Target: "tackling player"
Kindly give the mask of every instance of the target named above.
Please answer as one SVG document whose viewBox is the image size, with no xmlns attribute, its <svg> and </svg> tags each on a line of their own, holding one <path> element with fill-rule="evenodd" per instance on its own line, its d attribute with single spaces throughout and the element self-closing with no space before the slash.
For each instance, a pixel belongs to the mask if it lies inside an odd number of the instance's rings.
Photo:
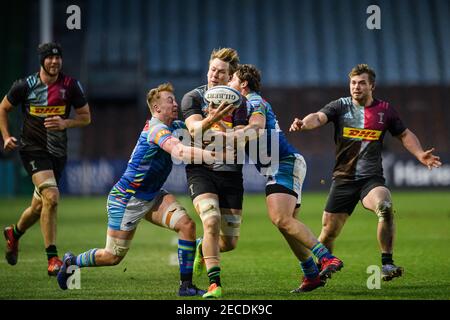
<svg viewBox="0 0 450 320">
<path fill-rule="evenodd" d="M 233 134 L 236 138 L 244 135 L 256 137 L 262 134 L 267 134 L 267 141 L 272 141 L 270 135 L 276 131 L 278 136 L 276 144 L 267 143 L 267 155 L 272 157 L 270 164 L 261 164 L 259 153 L 253 160 L 257 169 L 261 173 L 270 166 L 277 165 L 277 170 L 268 174 L 266 188 L 266 202 L 270 219 L 285 238 L 294 254 L 299 260 L 304 276 L 300 286 L 291 292 L 307 292 L 325 284 L 325 279 L 332 273 L 340 270 L 343 266 L 342 261 L 332 255 L 315 237 L 308 227 L 301 222 L 297 218 L 301 203 L 301 193 L 306 171 L 306 164 L 303 157 L 287 140 L 284 134 L 279 127 L 278 122 L 270 104 L 259 94 L 261 87 L 261 78 L 260 71 L 253 65 L 244 64 L 239 66 L 228 85 L 239 91 L 248 99 L 248 105 L 249 123 L 245 128 L 236 130 Z M 313 253 L 322 264 L 323 268 L 320 273 L 310 253 Z M 278 159 L 274 157 L 274 148 L 278 148 Z M 261 131 L 250 135 L 249 131 Z"/>
<path fill-rule="evenodd" d="M 63 265 L 56 279 L 61 289 L 67 289 L 67 280 L 71 275 L 67 268 L 72 265 L 80 267 L 109 266 L 116 265 L 122 261 L 128 251 L 138 224 L 142 218 L 158 226 L 167 228 L 178 233 L 178 253 L 180 269 L 180 281 L 179 296 L 186 296 L 203 295 L 206 291 L 198 289 L 192 282 L 192 267 L 196 248 L 195 235 L 195 223 L 188 215 L 185 209 L 177 201 L 174 196 L 161 188 L 172 170 L 172 157 L 188 162 L 195 157 L 212 157 L 213 153 L 183 145 L 177 137 L 177 129 L 184 130 L 189 135 L 183 122 L 178 120 L 178 107 L 171 84 L 167 83 L 150 90 L 147 95 L 147 101 L 152 117 L 146 124 L 139 138 L 129 161 L 125 172 L 109 193 L 107 204 L 108 218 L 108 225 L 106 245 L 104 249 L 91 249 L 76 256 L 69 252 L 64 255 Z"/>
<path fill-rule="evenodd" d="M 25 78 L 16 81 L 0 105 L 0 127 L 4 143 L 4 149 L 10 151 L 19 148 L 20 157 L 26 170 L 31 177 L 35 188 L 31 204 L 22 214 L 17 223 L 5 228 L 4 233 L 6 241 L 6 260 L 11 265 L 16 265 L 18 258 L 19 238 L 33 225 L 39 220 L 41 226 L 48 263 L 47 271 L 49 275 L 56 275 L 62 263 L 58 256 L 56 245 L 57 215 L 57 208 L 59 200 L 58 184 L 67 160 L 67 138 L 66 129 L 76 127 L 83 127 L 90 123 L 90 110 L 84 93 L 79 82 L 75 79 L 61 73 L 62 65 L 62 49 L 60 45 L 55 43 L 46 43 L 39 45 L 38 50 L 40 62 L 40 71 Z M 8 114 L 16 105 L 21 105 L 24 119 L 20 142 L 15 137 L 10 135 L 8 128 Z M 75 110 L 75 116 L 72 120 L 69 117 L 72 105 Z"/>
<path fill-rule="evenodd" d="M 382 274 L 382 279 L 388 281 L 403 274 L 403 268 L 395 265 L 393 259 L 393 251 L 395 230 L 393 205 L 390 192 L 386 185 L 383 175 L 381 152 L 383 139 L 387 131 L 400 140 L 403 146 L 411 153 L 424 165 L 430 169 L 441 167 L 439 157 L 433 155 L 434 148 L 424 151 L 416 135 L 404 125 L 396 111 L 389 103 L 374 98 L 373 93 L 375 86 L 375 73 L 367 64 L 359 64 L 353 68 L 349 74 L 350 97 L 345 97 L 331 102 L 316 113 L 309 114 L 301 120 L 296 118 L 291 126 L 290 131 L 313 130 L 330 122 L 334 122 L 335 132 L 336 154 L 336 161 L 333 174 L 333 180 L 327 202 L 322 219 L 322 228 L 319 240 L 332 252 L 335 240 L 340 233 L 347 219 L 352 213 L 358 202 L 362 202 L 363 207 L 375 213 L 378 217 L 377 239 L 381 250 Z"/>
</svg>

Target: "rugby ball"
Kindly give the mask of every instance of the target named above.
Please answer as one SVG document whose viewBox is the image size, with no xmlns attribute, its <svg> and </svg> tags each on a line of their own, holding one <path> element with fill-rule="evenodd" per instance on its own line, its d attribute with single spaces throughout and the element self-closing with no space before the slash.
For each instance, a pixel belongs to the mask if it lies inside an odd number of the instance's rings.
<svg viewBox="0 0 450 320">
<path fill-rule="evenodd" d="M 220 105 L 224 100 L 228 104 L 233 104 L 236 108 L 239 107 L 242 101 L 242 96 L 238 91 L 231 87 L 223 85 L 218 85 L 220 86 L 215 86 L 206 91 L 204 95 L 204 99 L 207 104 L 213 103 L 216 106 Z"/>
</svg>

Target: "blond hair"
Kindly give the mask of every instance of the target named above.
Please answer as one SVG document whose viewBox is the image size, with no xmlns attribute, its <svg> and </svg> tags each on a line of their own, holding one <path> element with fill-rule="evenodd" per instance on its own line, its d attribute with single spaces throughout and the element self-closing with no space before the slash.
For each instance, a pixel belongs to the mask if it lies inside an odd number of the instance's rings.
<svg viewBox="0 0 450 320">
<path fill-rule="evenodd" d="M 164 83 L 159 85 L 159 86 L 148 91 L 147 96 L 147 104 L 150 109 L 153 115 L 153 109 L 152 107 L 156 101 L 160 98 L 160 93 L 166 91 L 172 93 L 174 92 L 173 84 L 169 83 Z"/>
<path fill-rule="evenodd" d="M 211 54 L 210 58 L 209 63 L 216 58 L 222 61 L 229 63 L 229 75 L 231 75 L 235 72 L 238 67 L 240 59 L 236 50 L 232 48 L 220 48 L 218 49 L 214 49 Z"/>
<path fill-rule="evenodd" d="M 368 75 L 369 81 L 372 85 L 373 84 L 375 83 L 376 75 L 373 69 L 372 69 L 366 64 L 358 64 L 357 66 L 353 67 L 351 71 L 348 75 L 350 79 L 354 76 L 359 75 L 366 73 Z"/>
</svg>

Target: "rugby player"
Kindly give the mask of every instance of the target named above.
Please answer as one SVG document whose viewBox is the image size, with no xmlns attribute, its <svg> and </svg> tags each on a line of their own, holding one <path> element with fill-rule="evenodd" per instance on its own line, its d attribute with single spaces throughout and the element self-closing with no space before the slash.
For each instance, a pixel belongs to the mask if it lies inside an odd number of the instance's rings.
<svg viewBox="0 0 450 320">
<path fill-rule="evenodd" d="M 67 138 L 66 129 L 76 127 L 83 127 L 89 124 L 91 120 L 89 106 L 80 83 L 75 79 L 61 73 L 62 65 L 62 47 L 56 43 L 45 43 L 38 46 L 40 65 L 40 71 L 14 83 L 8 93 L 3 99 L 0 105 L 0 127 L 4 143 L 4 149 L 10 151 L 18 148 L 23 165 L 30 176 L 35 187 L 30 206 L 25 209 L 17 223 L 5 228 L 4 233 L 6 241 L 6 260 L 11 265 L 15 265 L 18 260 L 19 239 L 26 231 L 39 220 L 41 226 L 48 263 L 47 275 L 57 275 L 62 263 L 58 256 L 56 244 L 57 218 L 57 209 L 59 201 L 59 195 L 58 184 L 67 160 Z M 22 104 L 23 122 L 22 132 L 19 141 L 8 131 L 8 114 L 14 107 Z M 69 118 L 71 107 L 76 111 L 73 119 Z"/>
<path fill-rule="evenodd" d="M 73 270 L 69 266 L 85 267 L 104 266 L 111 266 L 119 264 L 127 254 L 138 224 L 142 218 L 158 226 L 172 230 L 178 233 L 178 254 L 180 269 L 180 285 L 178 295 L 183 296 L 203 295 L 206 291 L 198 289 L 192 282 L 192 269 L 196 246 L 195 237 L 195 223 L 188 215 L 185 209 L 177 201 L 174 196 L 161 188 L 167 179 L 172 169 L 172 158 L 189 162 L 195 157 L 214 157 L 211 152 L 183 145 L 179 139 L 182 135 L 184 129 L 185 135 L 190 137 L 183 122 L 178 120 L 178 107 L 171 83 L 165 83 L 149 91 L 147 95 L 147 103 L 152 115 L 151 119 L 147 121 L 134 149 L 125 172 L 109 193 L 107 202 L 108 220 L 108 227 L 105 248 L 101 249 L 94 248 L 77 255 L 67 252 L 64 256 L 63 265 L 57 277 L 57 281 L 61 289 L 67 289 L 67 281 Z"/>
<path fill-rule="evenodd" d="M 242 165 L 234 163 L 230 164 L 225 163 L 219 164 L 190 164 L 186 166 L 186 172 L 190 193 L 194 206 L 202 221 L 204 233 L 203 240 L 199 238 L 194 266 L 194 273 L 199 274 L 205 265 L 210 283 L 208 291 L 203 298 L 220 298 L 222 294 L 222 288 L 220 280 L 220 252 L 230 251 L 236 247 L 240 232 L 243 198 L 243 186 Z M 238 52 L 231 48 L 214 49 L 210 57 L 207 78 L 207 84 L 199 87 L 185 94 L 182 100 L 181 108 L 187 127 L 193 136 L 204 133 L 208 129 L 219 131 L 229 128 L 247 125 L 247 113 L 245 101 L 236 109 L 232 106 L 221 106 L 213 112 L 208 112 L 214 107 L 207 105 L 203 98 L 205 93 L 208 89 L 218 85 L 227 85 L 239 62 Z"/>
<path fill-rule="evenodd" d="M 255 154 L 257 159 L 252 159 L 258 171 L 267 177 L 266 192 L 266 203 L 271 221 L 277 227 L 288 243 L 295 256 L 299 259 L 304 276 L 299 287 L 291 292 L 305 292 L 313 290 L 325 284 L 325 279 L 332 273 L 340 270 L 343 266 L 342 261 L 331 255 L 327 249 L 318 241 L 309 228 L 297 219 L 301 203 L 301 192 L 306 173 L 306 163 L 303 157 L 287 140 L 279 125 L 270 103 L 260 96 L 261 85 L 261 73 L 254 65 L 245 64 L 239 66 L 228 85 L 241 92 L 248 100 L 248 107 L 249 123 L 245 128 L 236 130 L 233 134 L 235 138 L 246 136 L 250 138 L 266 134 L 267 154 L 272 160 L 268 163 L 261 163 L 261 154 L 249 152 L 250 157 Z M 323 268 L 319 276 L 319 271 L 310 253 L 313 253 L 322 264 Z M 277 134 L 277 139 L 274 144 L 270 143 L 272 134 Z M 248 131 L 262 131 L 252 133 Z"/>
<path fill-rule="evenodd" d="M 375 213 L 378 218 L 377 238 L 381 251 L 382 279 L 388 281 L 403 274 L 403 268 L 394 264 L 393 253 L 395 230 L 393 205 L 390 191 L 385 183 L 382 166 L 382 144 L 387 130 L 393 136 L 399 139 L 403 146 L 423 164 L 430 169 L 441 167 L 440 158 L 433 154 L 434 148 L 424 151 L 416 135 L 404 125 L 395 108 L 386 102 L 373 97 L 376 74 L 367 64 L 359 64 L 353 68 L 349 74 L 350 97 L 344 97 L 331 102 L 317 112 L 308 115 L 301 120 L 296 118 L 290 127 L 290 131 L 314 130 L 332 121 L 335 129 L 336 161 L 333 173 L 333 180 L 322 219 L 322 228 L 319 240 L 332 252 L 335 240 L 340 233 L 346 221 L 360 200 L 363 207 Z"/>
</svg>

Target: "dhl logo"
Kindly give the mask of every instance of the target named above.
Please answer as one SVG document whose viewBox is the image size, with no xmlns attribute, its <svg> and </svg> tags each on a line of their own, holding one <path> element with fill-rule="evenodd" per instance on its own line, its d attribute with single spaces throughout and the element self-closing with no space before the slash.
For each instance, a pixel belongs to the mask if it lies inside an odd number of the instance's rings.
<svg viewBox="0 0 450 320">
<path fill-rule="evenodd" d="M 30 114 L 34 116 L 43 117 L 59 115 L 64 115 L 66 110 L 66 106 L 32 106 L 31 104 L 30 109 Z"/>
<path fill-rule="evenodd" d="M 353 138 L 367 140 L 379 140 L 381 134 L 383 132 L 378 130 L 362 129 L 345 127 L 343 129 L 343 136 L 347 138 Z"/>
</svg>

